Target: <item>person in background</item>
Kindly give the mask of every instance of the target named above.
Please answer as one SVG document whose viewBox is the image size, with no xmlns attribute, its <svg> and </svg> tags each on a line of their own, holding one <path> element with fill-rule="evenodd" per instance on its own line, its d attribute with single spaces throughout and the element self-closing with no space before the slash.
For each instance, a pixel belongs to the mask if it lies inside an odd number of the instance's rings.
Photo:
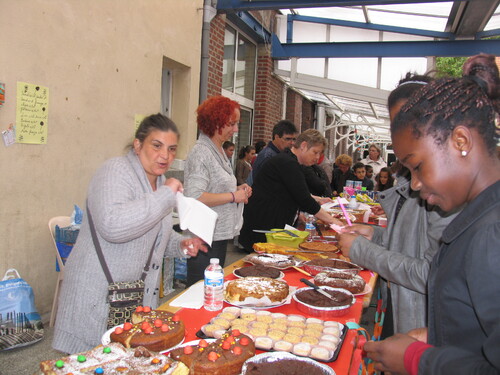
<svg viewBox="0 0 500 375">
<path fill-rule="evenodd" d="M 317 163 L 326 143 L 326 139 L 316 129 L 309 129 L 299 135 L 291 149 L 286 149 L 265 163 L 254 182 L 254 193 L 246 206 L 243 214 L 244 220 L 239 239 L 240 244 L 244 247 L 246 251 L 251 252 L 253 244 L 259 242 L 266 242 L 265 234 L 253 232 L 254 229 L 269 230 L 275 228 L 283 228 L 286 224 L 293 225 L 298 215 L 298 210 L 310 213 L 327 224 L 334 223 L 342 223 L 335 219 L 323 209 L 315 198 L 311 194 L 308 189 L 305 177 L 301 169 L 301 165 L 309 166 Z"/>
<path fill-rule="evenodd" d="M 373 168 L 373 172 L 376 176 L 379 173 L 380 169 L 387 166 L 386 162 L 382 159 L 381 154 L 381 149 L 375 144 L 371 144 L 369 147 L 369 153 L 367 157 L 361 160 L 362 163 L 366 165 L 371 165 Z"/>
<path fill-rule="evenodd" d="M 500 161 L 494 152 L 500 136 L 497 125 L 499 120 L 500 78 L 494 55 L 481 54 L 469 58 L 464 65 L 462 78 L 446 78 L 433 81 L 416 92 L 401 109 L 391 125 L 391 135 L 395 154 L 412 173 L 412 188 L 420 192 L 422 198 L 446 211 L 464 207 L 460 214 L 450 223 L 443 233 L 441 248 L 432 261 L 428 283 L 428 329 L 415 330 L 407 334 L 400 333 L 379 342 L 367 342 L 364 347 L 368 357 L 374 361 L 375 370 L 401 374 L 500 374 L 500 313 L 500 222 Z"/>
<path fill-rule="evenodd" d="M 281 120 L 273 127 L 272 134 L 272 139 L 262 151 L 258 153 L 258 155 L 253 165 L 253 169 L 251 175 L 250 185 L 252 184 L 262 167 L 269 159 L 283 151 L 286 148 L 291 148 L 296 139 L 298 131 L 295 125 L 291 121 L 285 120 Z"/>
<path fill-rule="evenodd" d="M 379 173 L 376 177 L 376 181 L 375 190 L 378 191 L 383 191 L 392 188 L 394 185 L 394 181 L 395 181 L 389 168 L 385 167 L 381 169 Z"/>
<path fill-rule="evenodd" d="M 361 162 L 357 162 L 353 167 L 353 172 L 356 177 L 353 181 L 361 181 L 362 183 L 362 187 L 366 187 L 366 190 L 373 190 L 374 185 L 372 181 L 366 177 L 366 170 L 365 165 Z"/>
<path fill-rule="evenodd" d="M 352 159 L 349 155 L 345 154 L 341 154 L 336 158 L 335 162 L 335 166 L 333 170 L 333 174 L 332 178 L 331 185 L 333 196 L 337 196 L 341 194 L 346 184 L 346 180 L 355 180 L 356 177 L 351 169 L 352 163 Z"/>
<path fill-rule="evenodd" d="M 324 171 L 327 177 L 329 183 L 329 185 L 332 180 L 333 172 L 333 165 L 331 160 L 323 153 L 319 160 L 318 164 Z M 330 189 L 331 191 L 331 186 Z"/>
<path fill-rule="evenodd" d="M 255 161 L 258 155 L 262 150 L 265 146 L 266 148 L 266 143 L 262 140 L 255 143 L 255 154 L 251 162 L 252 164 L 252 166 Z"/>
<path fill-rule="evenodd" d="M 373 167 L 370 165 L 365 165 L 365 169 L 366 173 L 365 176 L 375 184 L 375 177 L 376 177 L 373 172 Z"/>
<path fill-rule="evenodd" d="M 235 174 L 236 176 L 238 186 L 239 185 L 245 184 L 248 176 L 251 173 L 252 169 L 251 161 L 255 154 L 255 147 L 251 145 L 246 146 L 241 148 L 238 155 L 238 160 L 236 164 Z"/>
<path fill-rule="evenodd" d="M 179 257 L 196 256 L 199 250 L 208 251 L 199 238 L 184 238 L 172 229 L 172 212 L 176 205 L 176 193 L 183 190 L 181 182 L 173 178 L 166 179 L 164 173 L 168 170 L 176 155 L 179 133 L 175 124 L 165 116 L 157 114 L 146 117 L 135 132 L 135 138 L 126 155 L 108 160 L 97 171 L 90 182 L 87 195 L 87 207 L 92 217 L 97 237 L 113 280 L 118 281 L 134 281 L 140 278 L 151 250 L 154 246 L 150 267 L 146 277 L 143 304 L 154 308 L 158 306 L 163 257 Z M 108 282 L 96 252 L 90 229 L 87 213 L 83 218 L 77 241 L 66 263 L 54 333 L 53 348 L 65 353 L 75 353 L 88 350 L 100 344 L 102 335 L 107 330 L 108 306 Z"/>
<path fill-rule="evenodd" d="M 322 167 L 317 164 L 314 164 L 310 166 L 301 165 L 302 170 L 305 176 L 308 187 L 311 194 L 315 196 L 322 197 L 332 197 L 332 193 L 329 181 L 327 176 L 325 172 Z"/>
<path fill-rule="evenodd" d="M 339 246 L 344 256 L 348 256 L 354 262 L 380 274 L 381 306 L 385 319 L 382 323 L 381 337 L 385 338 L 396 332 L 406 332 L 426 324 L 427 316 L 426 288 L 430 263 L 439 248 L 443 231 L 456 215 L 456 213 L 446 214 L 436 206 L 429 205 L 414 191 L 410 190 L 410 182 L 406 168 L 402 168 L 399 172 L 397 185 L 379 194 L 379 200 L 382 208 L 387 213 L 388 223 L 387 228 L 355 224 L 348 229 L 354 233 L 341 233 L 339 240 Z M 390 94 L 388 100 L 388 107 L 392 121 L 403 104 L 415 92 L 431 81 L 431 77 L 408 74 Z"/>
<path fill-rule="evenodd" d="M 232 166 L 232 160 L 235 150 L 235 144 L 231 141 L 227 140 L 229 141 L 225 141 L 222 145 L 222 147 L 228 159 Z"/>
<path fill-rule="evenodd" d="M 238 214 L 237 204 L 247 202 L 252 193 L 252 189 L 246 184 L 238 185 L 229 161 L 221 146 L 225 141 L 230 139 L 237 130 L 240 117 L 240 107 L 237 102 L 223 96 L 213 96 L 201 103 L 197 109 L 197 122 L 200 133 L 199 138 L 187 157 L 185 168 L 185 195 L 197 199 L 211 208 L 218 214 L 212 244 L 207 253 L 201 253 L 196 257 L 187 260 L 187 287 L 204 278 L 204 270 L 208 265 L 211 258 L 219 258 L 221 266 L 224 267 L 228 240 L 232 240 L 237 233 L 237 224 L 242 219 Z"/>
</svg>

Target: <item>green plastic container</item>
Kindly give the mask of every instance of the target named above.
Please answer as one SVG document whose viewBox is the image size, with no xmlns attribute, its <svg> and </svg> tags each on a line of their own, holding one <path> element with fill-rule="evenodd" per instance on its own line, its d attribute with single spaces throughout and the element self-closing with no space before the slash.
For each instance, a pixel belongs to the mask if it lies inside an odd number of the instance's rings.
<svg viewBox="0 0 500 375">
<path fill-rule="evenodd" d="M 288 234 L 284 232 L 274 233 L 266 233 L 266 238 L 268 243 L 273 243 L 278 245 L 296 248 L 303 242 L 308 238 L 309 232 L 296 230 L 289 231 L 298 235 L 298 237 L 293 237 Z M 273 231 L 280 231 L 283 229 L 270 229 Z"/>
</svg>

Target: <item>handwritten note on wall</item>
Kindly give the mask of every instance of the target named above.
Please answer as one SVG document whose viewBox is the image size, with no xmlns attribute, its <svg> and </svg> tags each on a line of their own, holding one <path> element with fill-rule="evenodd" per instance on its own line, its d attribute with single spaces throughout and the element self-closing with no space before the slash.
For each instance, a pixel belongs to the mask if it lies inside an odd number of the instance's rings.
<svg viewBox="0 0 500 375">
<path fill-rule="evenodd" d="M 20 143 L 41 144 L 47 144 L 47 139 L 48 114 L 49 94 L 49 88 L 33 84 L 18 81 L 17 86 L 16 126 L 16 142 Z"/>
</svg>

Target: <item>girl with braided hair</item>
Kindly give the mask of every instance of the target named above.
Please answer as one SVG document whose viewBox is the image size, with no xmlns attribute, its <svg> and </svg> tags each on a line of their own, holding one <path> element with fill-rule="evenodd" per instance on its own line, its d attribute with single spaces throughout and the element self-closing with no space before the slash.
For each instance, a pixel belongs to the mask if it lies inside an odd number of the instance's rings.
<svg viewBox="0 0 500 375">
<path fill-rule="evenodd" d="M 428 328 L 404 334 L 397 334 L 383 341 L 366 343 L 364 347 L 368 357 L 375 361 L 375 370 L 403 374 L 500 374 L 500 222 L 500 162 L 496 155 L 496 145 L 499 137 L 497 125 L 499 117 L 497 101 L 500 87 L 499 71 L 492 56 L 482 54 L 469 58 L 464 67 L 464 76 L 460 79 L 440 79 L 425 85 L 410 98 L 390 125 L 395 154 L 412 173 L 411 188 L 420 191 L 420 196 L 428 202 L 448 211 L 465 206 L 443 232 L 441 248 L 432 261 L 428 285 Z"/>
</svg>

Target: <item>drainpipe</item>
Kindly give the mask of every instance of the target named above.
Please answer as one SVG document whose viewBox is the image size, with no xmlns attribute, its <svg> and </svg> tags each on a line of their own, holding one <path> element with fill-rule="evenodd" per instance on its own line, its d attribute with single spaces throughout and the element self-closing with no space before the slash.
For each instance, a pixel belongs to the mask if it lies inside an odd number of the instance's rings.
<svg viewBox="0 0 500 375">
<path fill-rule="evenodd" d="M 212 4 L 212 0 L 204 0 L 203 11 L 202 41 L 201 42 L 201 55 L 200 78 L 199 103 L 201 103 L 207 98 L 208 82 L 208 73 L 209 51 L 210 23 L 215 16 L 217 12 Z"/>
</svg>

